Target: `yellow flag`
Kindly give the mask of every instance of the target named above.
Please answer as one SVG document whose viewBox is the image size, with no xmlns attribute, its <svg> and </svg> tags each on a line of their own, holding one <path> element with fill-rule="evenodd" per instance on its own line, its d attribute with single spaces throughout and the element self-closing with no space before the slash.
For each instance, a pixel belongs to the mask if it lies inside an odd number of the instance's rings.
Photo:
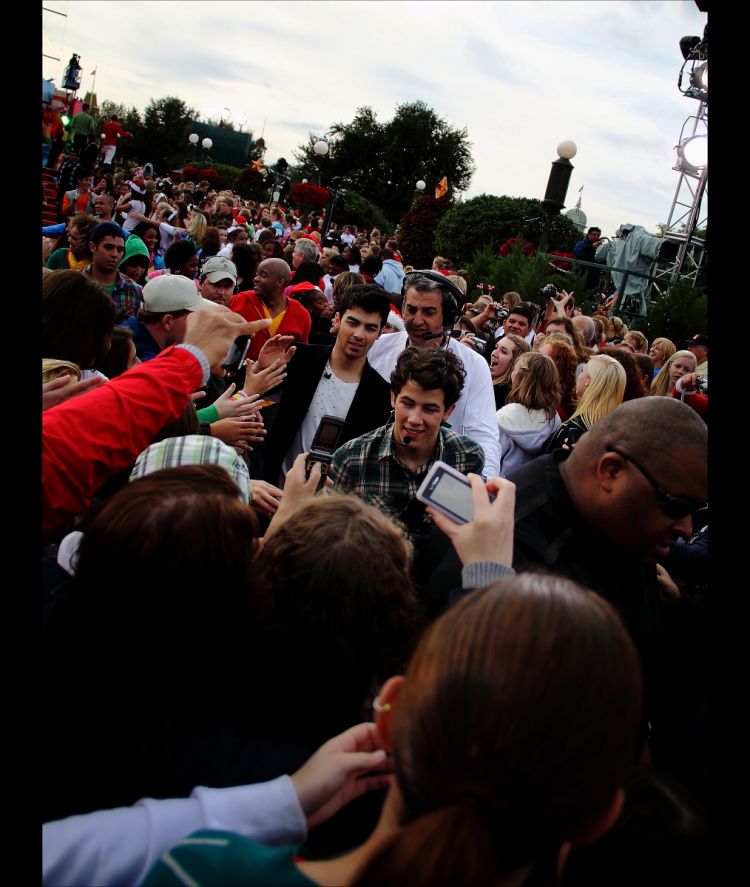
<svg viewBox="0 0 750 887">
<path fill-rule="evenodd" d="M 438 199 L 446 195 L 448 191 L 448 183 L 447 178 L 445 175 L 436 186 L 435 191 L 435 198 Z"/>
</svg>

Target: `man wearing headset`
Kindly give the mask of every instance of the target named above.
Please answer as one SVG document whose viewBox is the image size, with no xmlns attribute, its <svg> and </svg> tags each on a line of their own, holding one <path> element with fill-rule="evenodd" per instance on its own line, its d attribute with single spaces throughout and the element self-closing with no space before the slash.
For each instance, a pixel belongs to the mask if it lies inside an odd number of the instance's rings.
<svg viewBox="0 0 750 887">
<path fill-rule="evenodd" d="M 484 474 L 487 478 L 499 475 L 499 454 L 496 410 L 489 366 L 482 356 L 450 337 L 450 329 L 460 315 L 464 297 L 460 290 L 441 273 L 429 270 L 419 270 L 407 274 L 404 279 L 404 296 L 402 310 L 406 331 L 383 336 L 374 344 L 368 355 L 369 364 L 388 381 L 400 354 L 407 348 L 447 348 L 460 359 L 466 373 L 464 387 L 452 413 L 445 420 L 452 430 L 473 440 L 480 445 L 485 455 Z"/>
</svg>

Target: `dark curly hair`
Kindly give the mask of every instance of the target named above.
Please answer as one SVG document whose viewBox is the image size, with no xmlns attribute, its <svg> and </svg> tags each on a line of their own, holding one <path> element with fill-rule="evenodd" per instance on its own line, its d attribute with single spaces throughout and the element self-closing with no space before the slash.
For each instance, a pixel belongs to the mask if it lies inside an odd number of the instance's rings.
<svg viewBox="0 0 750 887">
<path fill-rule="evenodd" d="M 420 349 L 408 348 L 399 356 L 396 366 L 391 375 L 390 383 L 392 392 L 396 397 L 407 382 L 413 381 L 426 390 L 443 389 L 446 409 L 457 402 L 463 388 L 466 373 L 462 362 L 454 353 L 446 349 Z"/>
</svg>

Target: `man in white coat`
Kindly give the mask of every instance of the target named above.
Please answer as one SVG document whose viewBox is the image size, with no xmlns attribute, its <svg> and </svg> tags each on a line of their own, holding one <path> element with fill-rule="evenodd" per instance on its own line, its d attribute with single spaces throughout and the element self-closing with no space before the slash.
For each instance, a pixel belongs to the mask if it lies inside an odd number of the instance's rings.
<svg viewBox="0 0 750 887">
<path fill-rule="evenodd" d="M 455 408 L 446 422 L 455 432 L 471 438 L 481 446 L 485 455 L 484 473 L 487 478 L 499 475 L 499 450 L 495 403 L 489 366 L 482 356 L 450 336 L 450 329 L 459 316 L 464 297 L 460 290 L 442 274 L 429 270 L 421 270 L 408 273 L 404 279 L 404 297 L 402 311 L 406 331 L 383 336 L 374 344 L 368 355 L 369 364 L 388 381 L 399 356 L 405 348 L 448 348 L 460 358 L 466 372 L 465 384 Z"/>
</svg>

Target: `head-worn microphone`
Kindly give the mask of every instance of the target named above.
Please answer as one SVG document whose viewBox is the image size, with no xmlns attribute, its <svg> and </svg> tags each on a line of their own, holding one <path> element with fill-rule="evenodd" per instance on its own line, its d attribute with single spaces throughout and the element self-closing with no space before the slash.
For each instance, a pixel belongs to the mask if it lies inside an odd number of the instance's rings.
<svg viewBox="0 0 750 887">
<path fill-rule="evenodd" d="M 442 338 L 445 334 L 445 330 L 441 330 L 440 332 L 426 333 L 422 334 L 421 338 L 424 340 L 429 340 L 438 338 Z"/>
<path fill-rule="evenodd" d="M 405 435 L 403 438 L 403 445 L 408 446 L 413 440 L 413 438 Z"/>
</svg>

